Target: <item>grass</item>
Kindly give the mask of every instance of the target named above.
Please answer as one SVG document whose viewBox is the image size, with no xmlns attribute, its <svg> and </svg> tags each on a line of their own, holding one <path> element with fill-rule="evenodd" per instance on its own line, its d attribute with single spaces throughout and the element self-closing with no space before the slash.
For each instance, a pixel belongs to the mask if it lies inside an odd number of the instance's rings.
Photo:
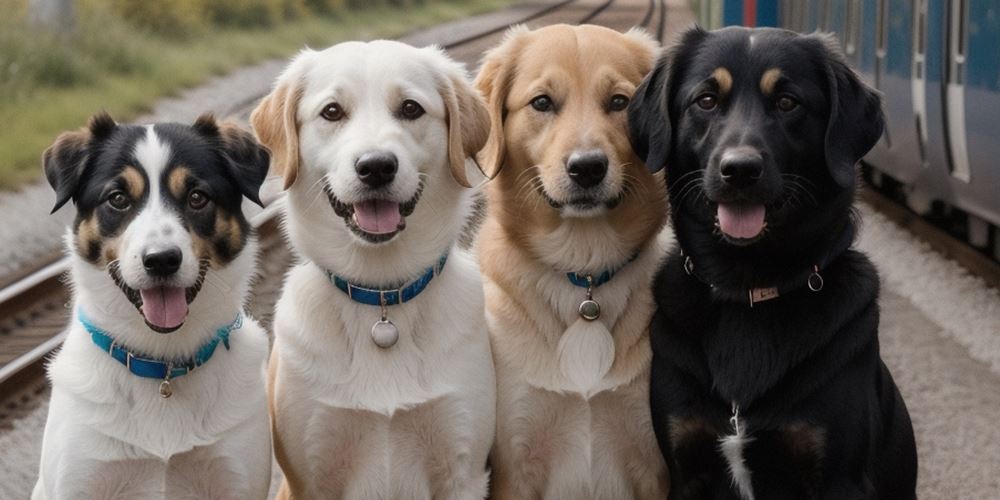
<svg viewBox="0 0 1000 500">
<path fill-rule="evenodd" d="M 507 5 L 512 0 L 426 0 L 420 5 L 404 9 L 382 6 L 322 15 L 303 16 L 268 28 L 216 27 L 191 36 L 164 36 L 141 30 L 109 14 L 98 12 L 80 18 L 73 36 L 44 35 L 0 22 L 0 144 L 0 189 L 12 189 L 41 177 L 40 154 L 62 131 L 80 128 L 95 111 L 106 110 L 120 121 L 128 121 L 147 111 L 159 99 L 240 67 L 272 58 L 289 56 L 305 46 L 323 47 L 343 40 L 398 36 L 412 30 Z M 12 0 L 0 0 L 0 9 L 5 7 Z"/>
</svg>

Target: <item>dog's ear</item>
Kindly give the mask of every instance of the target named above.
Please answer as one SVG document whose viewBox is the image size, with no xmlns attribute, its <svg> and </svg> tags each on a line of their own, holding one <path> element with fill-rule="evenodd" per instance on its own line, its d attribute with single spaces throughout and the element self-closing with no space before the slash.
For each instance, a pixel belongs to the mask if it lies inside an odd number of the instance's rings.
<svg viewBox="0 0 1000 500">
<path fill-rule="evenodd" d="M 825 159 L 831 176 L 839 187 L 845 188 L 854 184 L 856 176 L 855 166 L 861 159 L 877 142 L 882 136 L 885 120 L 879 93 L 865 84 L 849 66 L 844 57 L 835 38 L 831 35 L 811 35 L 823 52 L 826 61 L 825 70 L 827 81 L 830 105 L 830 109 L 825 138 Z"/>
<path fill-rule="evenodd" d="M 439 90 L 446 107 L 448 134 L 448 157 L 453 177 L 463 187 L 472 187 L 466 175 L 465 162 L 468 157 L 476 161 L 476 155 L 484 146 L 490 131 L 490 116 L 481 96 L 475 88 L 470 84 L 464 71 L 459 65 L 452 63 L 453 67 L 445 70 L 447 76 L 439 82 Z M 483 175 L 489 176 L 484 170 Z"/>
<path fill-rule="evenodd" d="M 529 31 L 524 25 L 517 25 L 509 29 L 500 45 L 486 53 L 476 78 L 474 84 L 485 98 L 490 120 L 489 136 L 480 156 L 480 162 L 488 171 L 487 177 L 493 178 L 498 175 L 503 166 L 505 159 L 504 122 L 506 115 L 505 102 L 511 86 L 518 53 Z"/>
<path fill-rule="evenodd" d="M 275 172 L 284 177 L 284 190 L 290 188 L 296 180 L 300 164 L 297 109 L 303 93 L 303 83 L 300 69 L 304 64 L 304 60 L 311 57 L 312 51 L 306 50 L 299 54 L 278 79 L 275 89 L 262 100 L 251 114 L 250 124 L 259 141 L 270 151 L 271 162 Z"/>
<path fill-rule="evenodd" d="M 232 123 L 225 123 L 219 124 L 211 114 L 204 114 L 197 119 L 193 126 L 196 132 L 212 140 L 218 145 L 229 176 L 233 179 L 243 195 L 258 205 L 264 206 L 259 197 L 259 189 L 266 177 L 269 168 L 270 156 L 267 150 L 256 140 L 252 134 Z"/>
<path fill-rule="evenodd" d="M 656 63 L 652 71 L 644 79 L 636 91 L 628 106 L 628 123 L 630 140 L 634 150 L 652 172 L 657 172 L 665 166 L 671 148 L 673 127 L 669 106 L 672 93 L 681 74 L 686 58 L 708 33 L 695 26 L 683 33 L 678 41 L 668 48 Z"/>
<path fill-rule="evenodd" d="M 93 116 L 86 127 L 78 131 L 61 133 L 50 147 L 45 150 L 42 156 L 43 169 L 47 180 L 56 193 L 56 201 L 52 210 L 52 214 L 75 197 L 92 147 L 98 142 L 105 140 L 113 133 L 117 125 L 110 115 L 104 111 Z"/>
</svg>

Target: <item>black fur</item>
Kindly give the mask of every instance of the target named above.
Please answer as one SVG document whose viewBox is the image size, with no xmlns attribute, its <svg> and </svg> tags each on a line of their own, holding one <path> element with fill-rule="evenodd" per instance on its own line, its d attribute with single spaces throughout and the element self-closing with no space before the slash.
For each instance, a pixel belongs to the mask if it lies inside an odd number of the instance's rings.
<svg viewBox="0 0 1000 500">
<path fill-rule="evenodd" d="M 865 255 L 855 251 L 835 252 L 840 241 L 854 236 L 855 164 L 881 136 L 883 119 L 879 96 L 857 79 L 829 38 L 771 29 L 729 28 L 713 32 L 691 29 L 664 56 L 637 91 L 628 111 L 633 145 L 653 170 L 665 165 L 672 220 L 679 244 L 655 278 L 656 311 L 651 326 L 652 349 L 651 404 L 655 433 L 671 472 L 671 499 L 740 498 L 720 449 L 719 438 L 732 433 L 731 419 L 734 402 L 740 410 L 740 424 L 752 440 L 742 451 L 756 499 L 855 498 L 915 499 L 917 459 L 911 423 L 905 405 L 878 352 L 878 273 Z M 719 232 L 715 218 L 719 203 L 748 203 L 766 206 L 767 230 L 753 242 L 733 241 Z M 763 174 L 756 184 L 738 189 L 720 180 L 720 154 L 735 146 L 754 148 L 763 159 Z M 751 305 L 742 300 L 751 288 L 777 286 L 792 288 L 780 297 Z M 732 74 L 732 90 L 724 95 L 710 75 L 721 66 Z M 803 279 L 817 263 L 825 282 L 821 291 L 810 292 Z M 783 77 L 768 96 L 762 91 L 761 75 L 776 67 Z M 717 107 L 708 111 L 695 104 L 705 92 L 719 97 Z M 776 103 L 784 96 L 798 105 L 782 112 Z M 685 272 L 685 258 L 694 264 L 695 275 Z"/>
<path fill-rule="evenodd" d="M 194 125 L 171 123 L 154 124 L 157 137 L 170 147 L 170 156 L 159 180 L 160 192 L 165 203 L 177 209 L 187 230 L 209 242 L 214 250 L 213 257 L 224 263 L 236 257 L 245 242 L 250 229 L 241 207 L 243 196 L 260 205 L 258 191 L 269 169 L 269 154 L 249 133 L 230 125 L 219 126 L 210 115 L 198 118 Z M 99 233 L 81 242 L 84 258 L 101 266 L 101 241 L 121 233 L 149 199 L 148 172 L 135 156 L 136 144 L 146 136 L 147 130 L 144 126 L 116 124 L 108 114 L 100 113 L 92 118 L 87 127 L 79 131 L 64 133 L 43 154 L 43 166 L 47 178 L 57 195 L 53 212 L 72 199 L 78 211 L 73 230 L 77 233 L 83 223 L 95 218 Z M 138 197 L 131 196 L 123 172 L 133 166 L 143 178 L 142 194 Z M 168 179 L 176 168 L 185 168 L 189 171 L 182 196 L 170 192 Z M 114 191 L 129 194 L 131 206 L 128 210 L 117 210 L 110 206 L 109 197 Z M 187 198 L 194 189 L 208 195 L 209 202 L 202 210 L 191 210 Z M 223 229 L 238 236 L 220 233 L 220 221 L 235 220 L 235 231 L 231 224 Z"/>
</svg>

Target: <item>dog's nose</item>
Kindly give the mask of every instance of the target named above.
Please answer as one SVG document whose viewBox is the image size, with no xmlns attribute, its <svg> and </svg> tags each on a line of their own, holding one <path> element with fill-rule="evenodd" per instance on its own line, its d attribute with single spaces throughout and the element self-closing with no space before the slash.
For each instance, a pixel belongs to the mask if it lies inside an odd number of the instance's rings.
<svg viewBox="0 0 1000 500">
<path fill-rule="evenodd" d="M 758 182 L 762 175 L 764 166 L 761 154 L 755 151 L 743 148 L 737 148 L 737 149 L 725 152 L 722 157 L 720 164 L 720 170 L 722 178 L 724 182 L 735 187 L 748 187 Z"/>
<path fill-rule="evenodd" d="M 355 169 L 358 177 L 363 183 L 372 188 L 377 188 L 385 185 L 389 183 L 393 180 L 398 169 L 398 163 L 395 155 L 387 152 L 370 152 L 362 155 L 356 160 Z"/>
<path fill-rule="evenodd" d="M 174 247 L 169 249 L 150 252 L 143 254 L 142 258 L 143 264 L 148 274 L 158 277 L 168 277 L 177 272 L 180 267 L 182 259 L 182 254 L 179 248 Z"/>
<path fill-rule="evenodd" d="M 599 185 L 606 175 L 608 164 L 608 158 L 602 151 L 589 151 L 587 152 L 574 152 L 569 158 L 567 162 L 567 169 L 569 177 L 579 186 L 585 188 L 590 188 Z"/>
</svg>

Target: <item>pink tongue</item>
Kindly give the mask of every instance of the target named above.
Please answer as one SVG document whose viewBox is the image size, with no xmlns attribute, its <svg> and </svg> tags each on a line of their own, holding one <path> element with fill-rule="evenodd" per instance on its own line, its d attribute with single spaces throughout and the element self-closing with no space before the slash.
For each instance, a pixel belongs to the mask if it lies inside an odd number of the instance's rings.
<svg viewBox="0 0 1000 500">
<path fill-rule="evenodd" d="M 155 326 L 166 329 L 176 328 L 184 322 L 188 313 L 188 308 L 184 288 L 176 287 L 157 287 L 149 289 L 145 289 L 140 291 L 143 304 L 141 310 L 147 322 Z"/>
<path fill-rule="evenodd" d="M 734 238 L 747 239 L 756 237 L 763 230 L 765 218 L 765 207 L 761 205 L 745 205 L 719 204 L 717 213 L 720 229 L 727 235 Z"/>
<path fill-rule="evenodd" d="M 401 216 L 398 203 L 384 200 L 369 200 L 353 204 L 355 221 L 359 227 L 367 233 L 376 234 L 384 234 L 396 231 L 401 220 Z"/>
</svg>

